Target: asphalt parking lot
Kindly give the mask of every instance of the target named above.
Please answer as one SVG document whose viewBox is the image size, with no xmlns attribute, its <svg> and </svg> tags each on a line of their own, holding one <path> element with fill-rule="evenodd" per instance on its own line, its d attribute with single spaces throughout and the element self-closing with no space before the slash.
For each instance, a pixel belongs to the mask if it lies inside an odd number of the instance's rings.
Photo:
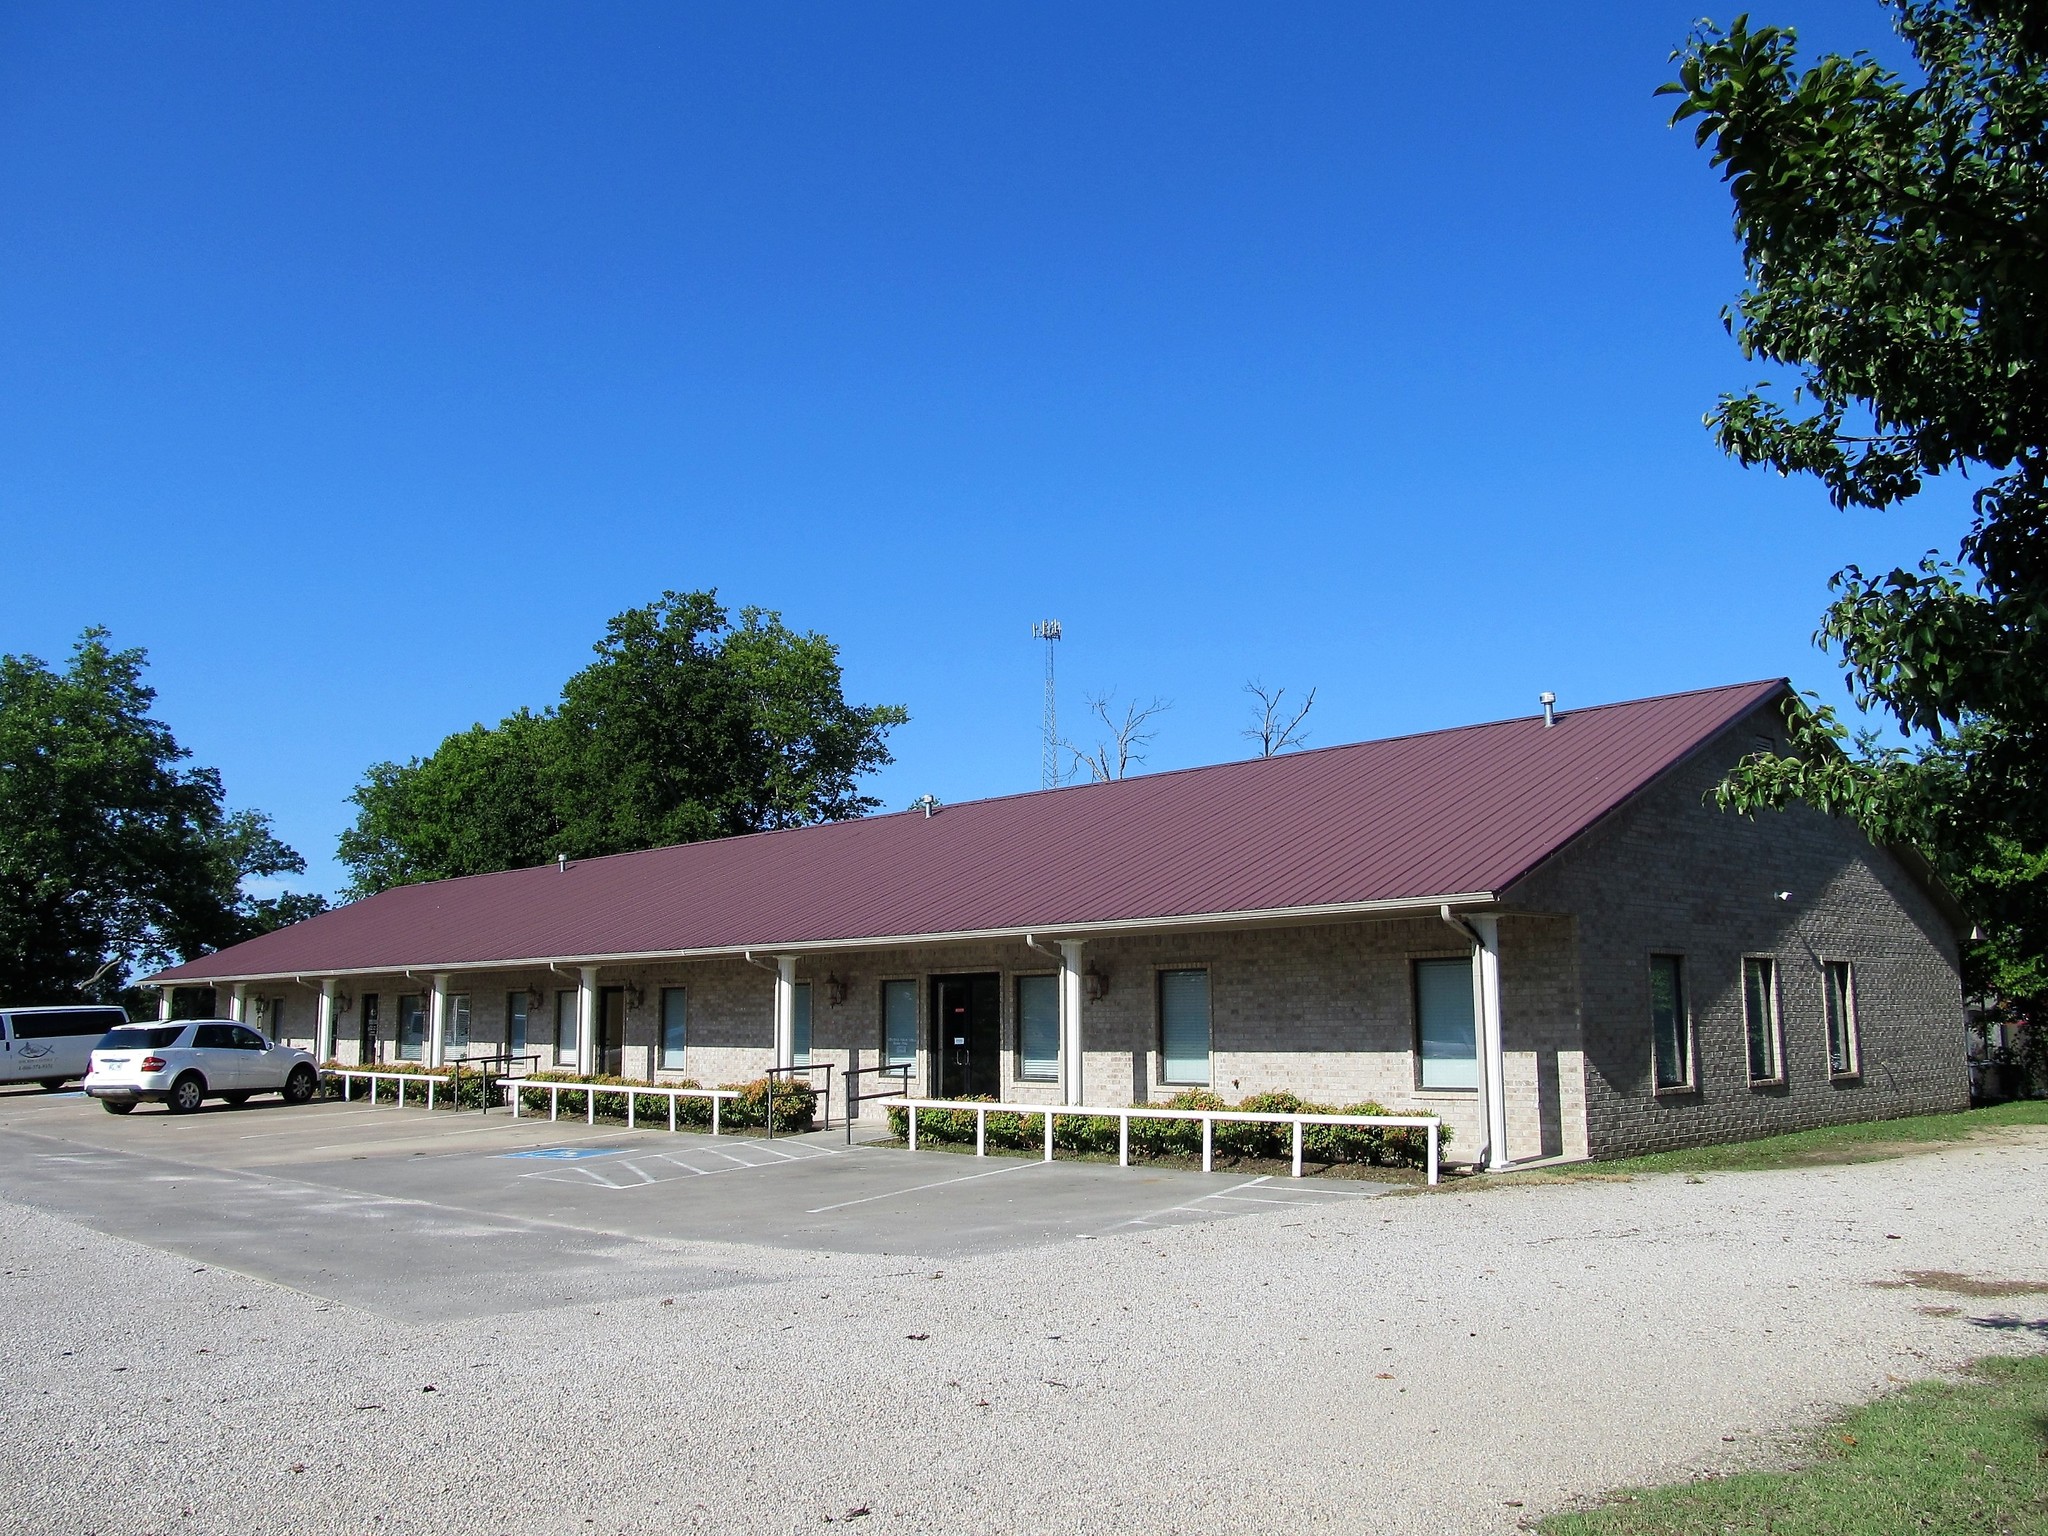
<svg viewBox="0 0 2048 1536">
<path fill-rule="evenodd" d="M 150 1106 L 116 1119 L 79 1094 L 0 1093 L 0 1197 L 210 1265 L 388 1316 L 426 1321 L 636 1295 L 748 1285 L 757 1270 L 747 1254 L 763 1247 L 946 1260 L 1305 1206 L 1367 1201 L 1391 1188 L 1014 1158 L 988 1158 L 845 1144 L 841 1131 L 775 1139 L 645 1131 L 479 1113 L 326 1102 L 296 1108 L 268 1098 L 176 1118 Z"/>
</svg>

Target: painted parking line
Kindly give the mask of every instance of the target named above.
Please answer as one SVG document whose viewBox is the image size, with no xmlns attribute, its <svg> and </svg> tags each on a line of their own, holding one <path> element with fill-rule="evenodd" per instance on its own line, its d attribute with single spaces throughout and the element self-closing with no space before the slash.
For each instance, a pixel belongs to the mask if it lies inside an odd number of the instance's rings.
<svg viewBox="0 0 2048 1536">
<path fill-rule="evenodd" d="M 771 1170 L 817 1159 L 844 1155 L 837 1149 L 821 1147 L 799 1153 L 780 1148 L 748 1147 L 749 1157 L 715 1148 L 691 1148 L 690 1156 L 706 1161 L 718 1158 L 730 1166 L 703 1168 L 676 1153 L 657 1153 L 629 1156 L 622 1152 L 599 1168 L 574 1165 L 558 1169 L 536 1170 L 521 1174 L 521 1178 L 583 1184 L 613 1190 L 631 1190 L 688 1179 L 747 1171 Z"/>
<path fill-rule="evenodd" d="M 1035 1160 L 973 1174 L 911 1186 L 811 1209 L 806 1214 L 819 1214 L 929 1190 L 991 1177 L 1006 1173 L 1019 1172 L 1046 1166 Z"/>
</svg>

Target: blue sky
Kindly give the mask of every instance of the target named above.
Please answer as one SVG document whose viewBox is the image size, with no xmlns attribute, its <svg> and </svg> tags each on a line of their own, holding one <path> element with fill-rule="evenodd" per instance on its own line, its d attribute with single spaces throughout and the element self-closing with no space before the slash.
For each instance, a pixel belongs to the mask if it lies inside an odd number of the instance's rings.
<svg viewBox="0 0 2048 1536">
<path fill-rule="evenodd" d="M 1030 623 L 1058 616 L 1066 720 L 1091 690 L 1166 697 L 1152 768 L 1243 756 L 1247 678 L 1317 690 L 1313 745 L 1531 712 L 1545 687 L 1571 705 L 1780 674 L 1839 699 L 1836 670 L 1809 643 L 1831 571 L 1953 549 L 1967 508 L 1947 487 L 1891 514 L 1835 513 L 1818 490 L 1724 462 L 1698 423 L 1718 392 L 1752 380 L 1718 321 L 1740 280 L 1724 192 L 1653 92 L 1699 0 L 1595 3 L 918 5 L 110 4 L 65 0 L 0 15 L 0 524 L 6 552 L 0 650 L 59 657 L 88 622 L 150 651 L 162 715 L 242 805 L 267 809 L 328 891 L 349 790 L 370 762 L 427 753 L 448 732 L 552 699 L 614 613 L 674 588 L 714 587 L 839 642 L 852 698 L 911 709 L 875 791 L 892 807 L 1036 786 L 1042 659 Z M 1810 44 L 1896 50 L 1875 0 L 1782 0 Z"/>
</svg>

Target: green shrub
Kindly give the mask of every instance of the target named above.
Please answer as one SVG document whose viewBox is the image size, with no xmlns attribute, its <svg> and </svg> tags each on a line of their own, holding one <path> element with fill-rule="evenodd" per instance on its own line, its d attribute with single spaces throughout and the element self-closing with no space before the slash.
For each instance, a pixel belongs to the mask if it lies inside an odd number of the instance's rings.
<svg viewBox="0 0 2048 1536">
<path fill-rule="evenodd" d="M 799 1133 L 811 1131 L 815 1127 L 818 1093 L 808 1082 L 783 1078 L 769 1079 L 764 1077 L 744 1083 L 719 1085 L 739 1092 L 739 1098 L 723 1101 L 723 1125 L 744 1128 L 765 1127 L 771 1081 L 774 1112 L 774 1128 L 777 1133 Z"/>
</svg>

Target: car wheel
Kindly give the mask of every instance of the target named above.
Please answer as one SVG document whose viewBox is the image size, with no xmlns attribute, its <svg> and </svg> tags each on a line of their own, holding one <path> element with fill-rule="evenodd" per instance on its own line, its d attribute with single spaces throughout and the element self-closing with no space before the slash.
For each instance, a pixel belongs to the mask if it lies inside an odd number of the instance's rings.
<svg viewBox="0 0 2048 1536">
<path fill-rule="evenodd" d="M 247 1091 L 224 1092 L 221 1097 L 225 1103 L 232 1107 L 239 1107 L 247 1102 L 252 1095 Z"/>
<path fill-rule="evenodd" d="M 166 1100 L 168 1112 L 175 1114 L 187 1114 L 197 1111 L 202 1104 L 206 1091 L 203 1079 L 196 1073 L 188 1073 L 175 1081 Z"/>
<path fill-rule="evenodd" d="M 120 1101 L 109 1099 L 101 1099 L 101 1103 L 104 1110 L 110 1114 L 123 1115 L 131 1113 L 136 1106 L 134 1101 Z"/>
<path fill-rule="evenodd" d="M 282 1092 L 285 1102 L 293 1104 L 305 1104 L 314 1098 L 318 1090 L 318 1075 L 313 1068 L 302 1063 L 291 1071 Z"/>
<path fill-rule="evenodd" d="M 61 1078 L 40 1079 L 40 1086 L 47 1092 L 55 1092 L 61 1090 L 65 1085 L 66 1080 Z"/>
</svg>

